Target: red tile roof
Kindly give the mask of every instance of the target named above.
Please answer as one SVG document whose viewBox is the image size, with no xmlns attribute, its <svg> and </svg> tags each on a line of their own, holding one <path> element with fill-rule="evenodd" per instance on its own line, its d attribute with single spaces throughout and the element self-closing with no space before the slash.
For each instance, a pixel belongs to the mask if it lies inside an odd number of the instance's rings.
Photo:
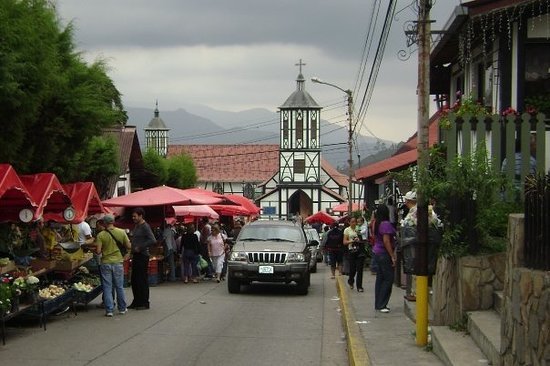
<svg viewBox="0 0 550 366">
<path fill-rule="evenodd" d="M 260 182 L 265 180 L 274 174 L 278 170 L 279 162 L 279 145 L 255 145 L 251 144 L 239 145 L 218 145 L 169 145 L 168 150 L 168 157 L 178 155 L 184 152 L 190 155 L 194 161 L 197 172 L 198 181 L 249 182 Z"/>
<path fill-rule="evenodd" d="M 215 182 L 219 181 L 228 182 L 265 182 L 278 172 L 279 166 L 279 145 L 272 144 L 264 145 L 245 144 L 241 145 L 224 145 L 218 144 L 214 145 L 168 145 L 168 158 L 185 152 L 192 157 L 197 171 L 198 181 L 205 182 Z M 325 160 L 321 158 L 321 168 L 341 186 L 347 186 L 347 176 L 339 172 Z"/>
<path fill-rule="evenodd" d="M 357 179 L 375 179 L 385 175 L 391 171 L 402 170 L 412 165 L 416 164 L 417 158 L 417 132 L 414 135 L 410 137 L 404 145 L 391 157 L 356 170 L 355 175 Z M 429 139 L 428 143 L 431 147 L 439 141 L 439 125 L 440 113 L 436 112 L 430 119 L 429 124 Z"/>
</svg>

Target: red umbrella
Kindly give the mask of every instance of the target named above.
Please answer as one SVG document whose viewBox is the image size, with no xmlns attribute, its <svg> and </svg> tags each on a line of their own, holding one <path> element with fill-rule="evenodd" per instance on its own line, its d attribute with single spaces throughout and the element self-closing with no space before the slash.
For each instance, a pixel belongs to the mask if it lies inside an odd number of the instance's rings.
<svg viewBox="0 0 550 366">
<path fill-rule="evenodd" d="M 134 207 L 186 205 L 199 204 L 204 204 L 208 205 L 223 202 L 223 199 L 211 196 L 201 193 L 194 192 L 166 186 L 157 187 L 135 192 L 122 196 L 109 199 L 102 202 L 104 206 L 113 207 Z"/>
<path fill-rule="evenodd" d="M 212 219 L 218 219 L 219 215 L 213 209 L 206 205 L 188 205 L 186 206 L 174 206 L 174 209 L 176 217 L 181 217 L 185 218 L 192 217 L 208 217 Z"/>
<path fill-rule="evenodd" d="M 219 214 L 223 216 L 240 216 L 238 215 L 247 216 L 252 216 L 256 214 L 257 213 L 250 212 L 246 207 L 238 205 L 210 205 L 211 208 Z"/>
<path fill-rule="evenodd" d="M 347 212 L 348 210 L 349 204 L 348 202 L 344 202 L 334 207 L 332 207 L 332 211 L 335 212 Z M 352 211 L 355 211 L 360 210 L 360 207 L 358 203 L 352 203 Z"/>
<path fill-rule="evenodd" d="M 232 201 L 242 206 L 248 210 L 251 214 L 259 214 L 261 209 L 257 206 L 254 203 L 254 202 L 249 199 L 245 197 L 240 195 L 229 194 L 225 196 Z"/>
<path fill-rule="evenodd" d="M 72 205 L 71 198 L 66 192 L 56 176 L 52 173 L 39 173 L 31 175 L 24 175 L 20 176 L 22 182 L 27 188 L 34 200 L 39 205 L 35 212 L 34 219 L 38 219 L 44 214 L 49 213 L 62 215 L 63 211 Z"/>
<path fill-rule="evenodd" d="M 34 215 L 34 211 L 38 206 L 34 201 L 31 195 L 28 191 L 11 165 L 7 164 L 0 164 L 0 221 L 15 221 L 19 220 L 19 215 L 22 209 L 29 209 L 29 216 L 31 220 Z"/>
<path fill-rule="evenodd" d="M 309 223 L 313 223 L 320 222 L 329 225 L 330 225 L 337 221 L 331 216 L 325 212 L 324 211 L 320 211 L 306 218 L 305 221 Z"/>
</svg>

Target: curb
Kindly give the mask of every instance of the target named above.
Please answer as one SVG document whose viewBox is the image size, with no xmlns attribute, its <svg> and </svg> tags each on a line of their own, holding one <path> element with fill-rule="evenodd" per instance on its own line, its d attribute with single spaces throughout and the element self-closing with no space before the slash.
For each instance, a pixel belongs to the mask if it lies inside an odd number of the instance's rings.
<svg viewBox="0 0 550 366">
<path fill-rule="evenodd" d="M 365 344 L 359 328 L 351 311 L 347 288 L 344 282 L 343 276 L 336 276 L 336 285 L 340 300 L 340 305 L 343 323 L 346 333 L 346 337 L 348 353 L 349 365 L 356 366 L 368 366 L 372 365 L 367 352 L 366 346 Z"/>
</svg>

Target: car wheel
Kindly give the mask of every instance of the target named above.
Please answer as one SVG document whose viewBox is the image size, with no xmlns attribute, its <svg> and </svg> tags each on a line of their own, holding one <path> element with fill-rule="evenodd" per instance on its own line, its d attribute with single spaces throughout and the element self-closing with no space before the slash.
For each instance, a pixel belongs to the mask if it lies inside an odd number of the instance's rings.
<svg viewBox="0 0 550 366">
<path fill-rule="evenodd" d="M 296 290 L 298 294 L 303 295 L 307 295 L 310 284 L 310 274 L 308 271 L 306 275 L 301 281 L 297 282 Z"/>
<path fill-rule="evenodd" d="M 315 263 L 310 269 L 310 273 L 316 273 L 317 271 L 317 262 L 315 262 Z"/>
<path fill-rule="evenodd" d="M 231 293 L 239 293 L 240 291 L 240 287 L 241 285 L 239 281 L 231 277 L 228 277 L 227 280 L 228 292 Z"/>
</svg>

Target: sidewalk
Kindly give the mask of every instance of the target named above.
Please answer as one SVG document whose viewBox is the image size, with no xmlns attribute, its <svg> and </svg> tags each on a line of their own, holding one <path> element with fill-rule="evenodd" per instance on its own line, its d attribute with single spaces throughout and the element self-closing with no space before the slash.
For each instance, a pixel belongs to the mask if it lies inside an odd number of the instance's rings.
<svg viewBox="0 0 550 366">
<path fill-rule="evenodd" d="M 415 325 L 405 314 L 404 296 L 405 290 L 393 285 L 389 307 L 391 311 L 388 315 L 374 311 L 374 288 L 376 276 L 365 270 L 363 281 L 364 293 L 359 293 L 355 290 L 348 289 L 347 276 L 337 276 L 336 285 L 339 293 L 344 325 L 346 329 L 348 344 L 348 350 L 350 365 L 370 365 L 374 366 L 399 365 L 414 365 L 439 366 L 443 365 L 436 355 L 422 347 L 416 345 L 414 336 L 415 330 Z"/>
</svg>

